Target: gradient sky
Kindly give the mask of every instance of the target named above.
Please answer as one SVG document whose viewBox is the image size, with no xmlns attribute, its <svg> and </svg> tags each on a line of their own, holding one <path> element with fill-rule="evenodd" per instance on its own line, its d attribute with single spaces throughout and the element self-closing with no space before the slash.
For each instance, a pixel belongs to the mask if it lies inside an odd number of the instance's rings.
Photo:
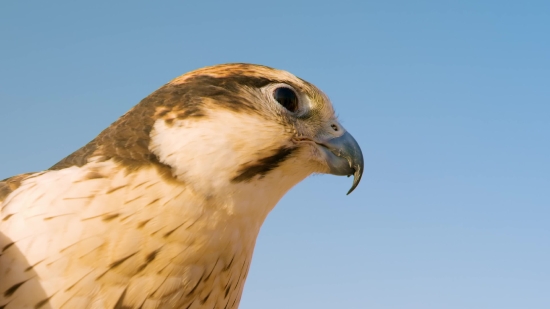
<svg viewBox="0 0 550 309">
<path fill-rule="evenodd" d="M 44 170 L 86 143 L 144 97 L 174 77 L 203 66 L 229 62 L 253 62 L 287 70 L 319 86 L 331 98 L 344 125 L 361 144 L 367 164 L 361 184 L 351 196 L 345 196 L 352 179 L 325 175 L 310 177 L 287 194 L 266 221 L 260 234 L 240 309 L 321 308 L 429 309 L 550 308 L 550 1 L 387 1 L 378 1 L 2 1 L 0 7 L 0 179 L 17 173 Z"/>
</svg>

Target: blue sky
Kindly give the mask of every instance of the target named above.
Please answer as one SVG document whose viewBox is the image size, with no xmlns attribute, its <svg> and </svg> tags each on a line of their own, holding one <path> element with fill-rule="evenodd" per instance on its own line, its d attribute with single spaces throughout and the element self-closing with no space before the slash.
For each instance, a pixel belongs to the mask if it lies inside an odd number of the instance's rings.
<svg viewBox="0 0 550 309">
<path fill-rule="evenodd" d="M 0 162 L 0 178 L 45 169 L 83 145 L 140 100 L 172 78 L 202 66 L 230 62 L 252 62 L 285 69 L 321 87 L 332 100 L 344 125 L 361 144 L 367 164 L 361 185 L 349 196 L 345 195 L 352 179 L 324 175 L 310 177 L 287 194 L 268 218 L 261 232 L 240 308 L 311 308 L 438 308 L 550 308 L 550 1 L 388 1 L 172 1 L 154 2 L 92 1 L 85 2 L 4 1 L 0 6 Z"/>
</svg>

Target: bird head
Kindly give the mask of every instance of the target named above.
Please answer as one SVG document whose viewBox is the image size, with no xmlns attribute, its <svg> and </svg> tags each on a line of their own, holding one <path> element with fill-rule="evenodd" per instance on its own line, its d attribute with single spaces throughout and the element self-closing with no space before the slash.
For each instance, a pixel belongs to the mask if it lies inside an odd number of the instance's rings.
<svg viewBox="0 0 550 309">
<path fill-rule="evenodd" d="M 279 187 L 285 191 L 304 178 L 313 173 L 354 176 L 353 184 L 348 194 L 359 184 L 363 170 L 363 159 L 361 149 L 355 140 L 338 121 L 328 97 L 315 86 L 285 71 L 253 64 L 225 64 L 200 69 L 176 78 L 150 96 L 154 102 L 162 102 L 155 107 L 155 121 L 151 134 L 150 150 L 158 157 L 159 161 L 170 166 L 176 178 L 210 190 L 223 186 L 228 182 L 237 185 L 251 184 L 260 190 L 263 184 Z"/>
</svg>

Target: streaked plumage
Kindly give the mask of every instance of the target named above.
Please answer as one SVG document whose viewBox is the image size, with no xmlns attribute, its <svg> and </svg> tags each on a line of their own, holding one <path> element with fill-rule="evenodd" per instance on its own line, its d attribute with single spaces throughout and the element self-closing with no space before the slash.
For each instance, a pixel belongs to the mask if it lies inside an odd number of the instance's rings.
<svg viewBox="0 0 550 309">
<path fill-rule="evenodd" d="M 267 214 L 290 188 L 312 173 L 355 174 L 354 189 L 360 179 L 364 162 L 358 145 L 337 121 L 328 98 L 314 86 L 287 72 L 251 64 L 228 64 L 199 69 L 175 79 L 151 94 L 87 144 L 46 171 L 19 175 L 0 182 L 0 308 L 237 308 L 248 271 L 257 235 Z M 282 87 L 291 88 L 299 103 L 295 111 L 288 110 L 274 98 L 274 91 Z"/>
</svg>

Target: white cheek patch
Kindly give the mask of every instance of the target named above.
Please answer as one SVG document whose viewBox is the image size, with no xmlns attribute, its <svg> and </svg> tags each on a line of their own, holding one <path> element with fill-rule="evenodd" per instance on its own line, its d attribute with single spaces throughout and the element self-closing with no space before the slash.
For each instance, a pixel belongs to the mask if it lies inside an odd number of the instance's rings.
<svg viewBox="0 0 550 309">
<path fill-rule="evenodd" d="M 224 188 L 237 172 L 240 166 L 258 159 L 267 151 L 281 147 L 289 139 L 282 126 L 276 123 L 264 120 L 260 116 L 248 113 L 239 113 L 223 110 L 215 110 L 200 118 L 190 118 L 173 121 L 170 125 L 161 119 L 155 122 L 151 135 L 150 150 L 157 155 L 161 162 L 171 166 L 175 177 L 194 186 L 199 191 Z M 201 192 L 205 194 L 212 194 L 216 192 Z"/>
</svg>

